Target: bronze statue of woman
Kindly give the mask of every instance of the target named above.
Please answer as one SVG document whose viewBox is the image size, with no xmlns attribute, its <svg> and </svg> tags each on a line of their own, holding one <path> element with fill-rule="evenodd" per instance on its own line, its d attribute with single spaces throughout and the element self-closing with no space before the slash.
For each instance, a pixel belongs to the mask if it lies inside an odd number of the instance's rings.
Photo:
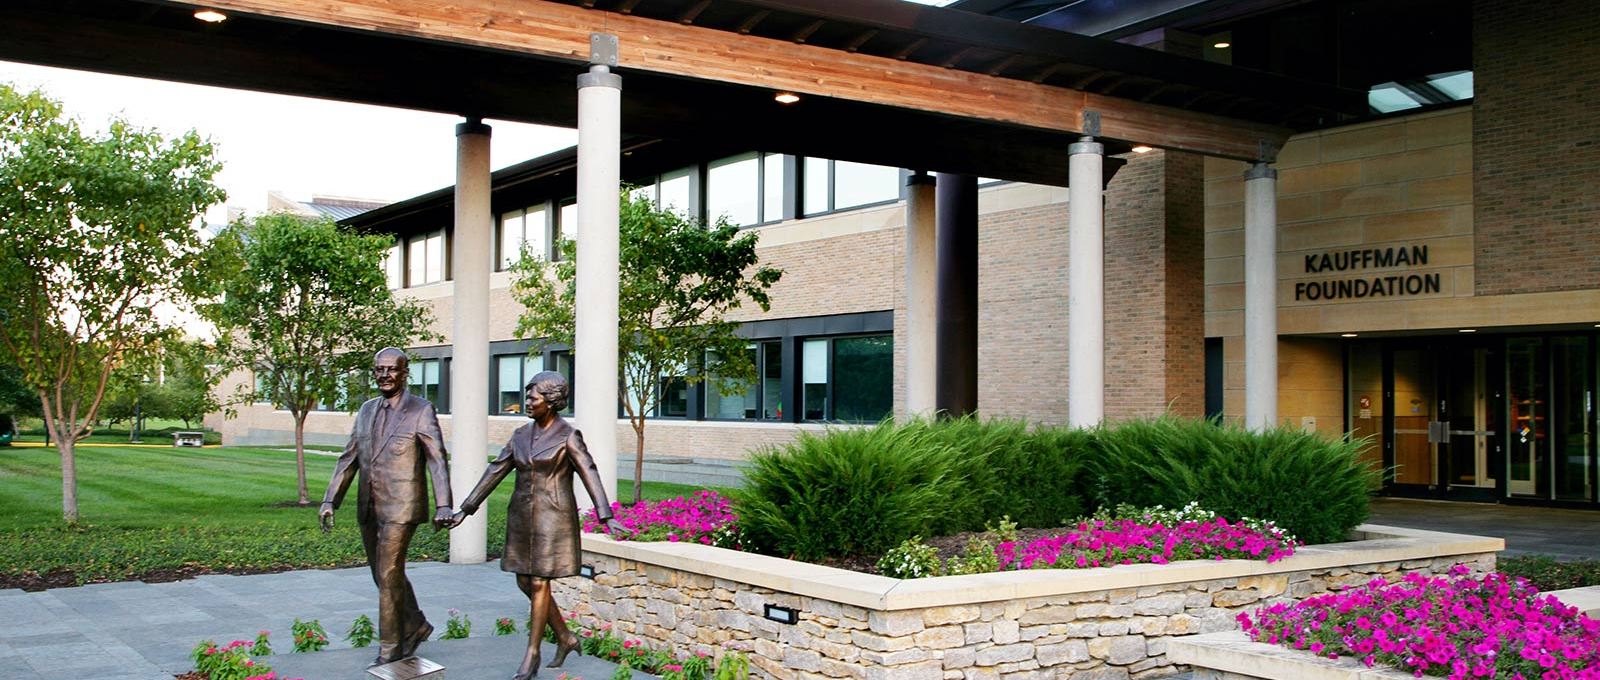
<svg viewBox="0 0 1600 680">
<path fill-rule="evenodd" d="M 544 628 L 548 625 L 555 631 L 557 650 L 548 667 L 560 667 L 568 653 L 579 648 L 579 638 L 568 629 L 551 593 L 551 579 L 578 575 L 581 561 L 580 529 L 572 476 L 581 478 L 601 521 L 609 523 L 614 532 L 625 533 L 612 519 L 611 508 L 597 468 L 584 443 L 582 434 L 558 415 L 569 399 L 568 383 L 559 373 L 547 371 L 533 375 L 524 388 L 524 412 L 532 421 L 517 429 L 448 523 L 452 528 L 478 509 L 495 487 L 514 469 L 516 473 L 515 488 L 508 507 L 506 542 L 500 568 L 516 574 L 518 587 L 530 598 L 529 640 L 526 652 L 513 680 L 527 680 L 537 674 Z"/>
</svg>

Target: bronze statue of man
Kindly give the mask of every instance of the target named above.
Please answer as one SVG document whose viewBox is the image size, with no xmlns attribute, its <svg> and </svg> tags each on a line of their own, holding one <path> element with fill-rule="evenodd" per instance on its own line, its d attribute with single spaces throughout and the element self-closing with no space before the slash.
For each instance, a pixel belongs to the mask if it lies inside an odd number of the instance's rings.
<svg viewBox="0 0 1600 680">
<path fill-rule="evenodd" d="M 408 393 L 408 358 L 403 350 L 391 347 L 379 351 L 374 358 L 373 375 L 381 395 L 362 404 L 357 414 L 352 435 L 338 460 L 319 512 L 324 531 L 331 530 L 335 508 L 339 507 L 348 488 L 359 472 L 357 518 L 373 579 L 379 591 L 379 653 L 374 666 L 410 657 L 434 630 L 421 611 L 405 571 L 407 550 L 417 525 L 431 518 L 436 528 L 443 526 L 452 515 L 452 497 L 449 482 L 447 455 L 434 407 L 429 401 Z M 429 503 L 427 477 L 432 476 L 433 500 Z"/>
</svg>

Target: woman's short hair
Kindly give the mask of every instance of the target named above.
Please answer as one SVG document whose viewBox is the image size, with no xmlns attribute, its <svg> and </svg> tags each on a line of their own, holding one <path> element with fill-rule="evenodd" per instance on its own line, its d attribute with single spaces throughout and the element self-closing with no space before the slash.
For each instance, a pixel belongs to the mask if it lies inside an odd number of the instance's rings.
<svg viewBox="0 0 1600 680">
<path fill-rule="evenodd" d="M 553 411 L 558 412 L 565 410 L 569 400 L 570 389 L 566 378 L 560 373 L 553 371 L 542 371 L 532 376 L 525 385 L 525 391 L 531 389 L 542 395 Z"/>
</svg>

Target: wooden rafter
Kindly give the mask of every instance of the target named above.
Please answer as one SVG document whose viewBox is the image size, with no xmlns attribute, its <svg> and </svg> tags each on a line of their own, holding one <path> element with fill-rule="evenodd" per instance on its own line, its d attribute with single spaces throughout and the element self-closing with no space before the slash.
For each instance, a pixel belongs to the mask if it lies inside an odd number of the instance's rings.
<svg viewBox="0 0 1600 680">
<path fill-rule="evenodd" d="M 1276 147 L 1290 134 L 1287 129 L 1052 86 L 858 53 L 538 0 L 456 0 L 447 4 L 416 0 L 207 0 L 208 7 L 322 25 L 475 46 L 575 62 L 587 61 L 591 32 L 615 33 L 621 44 L 619 68 L 746 85 L 1072 133 L 1086 109 L 1101 113 L 1102 135 L 1197 153 L 1250 160 L 1259 155 L 1262 141 Z"/>
</svg>

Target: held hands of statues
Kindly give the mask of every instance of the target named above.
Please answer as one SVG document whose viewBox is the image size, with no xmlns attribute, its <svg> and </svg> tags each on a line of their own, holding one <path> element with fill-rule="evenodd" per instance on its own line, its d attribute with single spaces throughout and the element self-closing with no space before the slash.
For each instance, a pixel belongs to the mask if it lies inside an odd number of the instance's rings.
<svg viewBox="0 0 1600 680">
<path fill-rule="evenodd" d="M 331 532 L 334 526 L 334 509 L 331 503 L 322 503 L 319 510 L 319 522 L 323 533 L 327 533 Z"/>
<path fill-rule="evenodd" d="M 437 507 L 436 513 L 432 521 L 436 531 L 440 529 L 450 529 L 460 524 L 460 520 L 465 517 L 460 513 L 452 513 L 451 507 L 445 506 Z"/>
</svg>

